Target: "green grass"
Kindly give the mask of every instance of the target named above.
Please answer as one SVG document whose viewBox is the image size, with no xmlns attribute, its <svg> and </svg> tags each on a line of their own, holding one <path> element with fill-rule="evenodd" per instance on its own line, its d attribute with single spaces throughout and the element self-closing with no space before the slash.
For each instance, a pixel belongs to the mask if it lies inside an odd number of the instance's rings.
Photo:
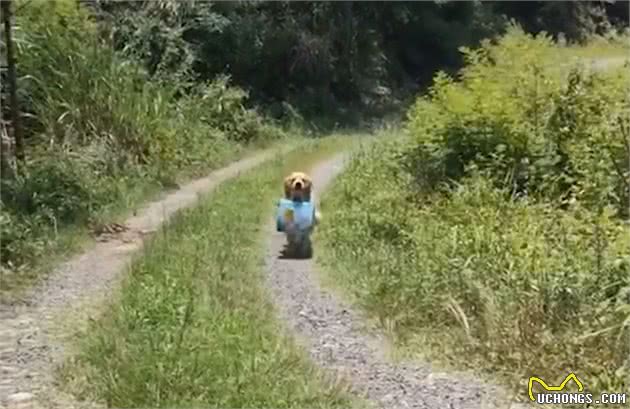
<svg viewBox="0 0 630 409">
<path fill-rule="evenodd" d="M 474 370 L 516 389 L 519 397 L 526 398 L 526 380 L 535 373 L 545 379 L 562 379 L 568 372 L 575 372 L 589 391 L 623 391 L 629 374 L 624 367 L 629 351 L 627 322 L 630 310 L 623 296 L 627 294 L 630 239 L 627 228 L 605 215 L 595 219 L 584 209 L 565 212 L 544 203 L 514 202 L 505 199 L 505 192 L 493 189 L 486 179 L 472 176 L 447 195 L 436 194 L 417 197 L 410 189 L 410 176 L 400 169 L 399 160 L 409 141 L 391 136 L 357 153 L 347 169 L 324 195 L 321 210 L 330 222 L 317 231 L 318 261 L 324 268 L 326 282 L 339 289 L 365 310 L 391 335 L 399 356 L 425 359 L 448 368 Z"/>
<path fill-rule="evenodd" d="M 87 327 L 84 334 L 78 334 L 77 353 L 60 372 L 66 387 L 80 398 L 90 398 L 105 402 L 111 407 L 193 407 L 272 407 L 276 408 L 319 407 L 348 407 L 350 401 L 340 385 L 328 384 L 308 361 L 304 353 L 293 345 L 274 318 L 274 312 L 262 283 L 263 236 L 269 233 L 263 228 L 272 216 L 273 205 L 281 193 L 281 181 L 289 170 L 308 168 L 317 161 L 348 146 L 348 138 L 327 138 L 306 144 L 285 157 L 280 157 L 224 184 L 198 207 L 181 213 L 159 233 L 133 265 L 116 300 L 111 303 L 99 318 Z"/>
<path fill-rule="evenodd" d="M 27 143 L 24 163 L 20 163 L 16 178 L 1 178 L 0 223 L 0 301 L 9 302 L 45 274 L 51 266 L 89 243 L 87 224 L 115 221 L 143 202 L 179 181 L 204 174 L 262 145 L 266 146 L 286 137 L 286 133 L 274 122 L 245 107 L 247 96 L 244 91 L 231 85 L 227 77 L 221 76 L 189 88 L 182 78 L 159 81 L 149 75 L 137 61 L 124 56 L 102 41 L 90 11 L 73 0 L 61 0 L 53 2 L 25 0 L 16 3 L 15 44 L 24 136 Z"/>
<path fill-rule="evenodd" d="M 190 181 L 196 177 L 201 177 L 221 167 L 266 148 L 272 149 L 276 146 L 296 144 L 298 139 L 289 138 L 278 142 L 260 142 L 247 145 L 227 145 L 211 160 L 201 166 L 183 170 L 172 175 L 172 180 L 159 181 L 152 178 L 132 177 L 125 177 L 118 179 L 112 179 L 102 183 L 110 184 L 109 190 L 117 192 L 115 198 L 89 216 L 89 220 L 80 220 L 54 228 L 33 222 L 29 240 L 19 240 L 19 246 L 29 246 L 18 251 L 25 257 L 22 263 L 16 263 L 11 269 L 0 265 L 0 302 L 8 302 L 19 299 L 25 291 L 43 279 L 52 272 L 51 266 L 55 266 L 87 248 L 95 243 L 89 224 L 121 223 L 133 213 L 141 209 L 144 204 L 157 199 L 172 188 Z"/>
<path fill-rule="evenodd" d="M 627 128 L 627 70 L 617 67 L 590 74 L 566 64 L 571 47 L 561 48 L 544 36 L 532 37 L 515 28 L 494 44 L 486 43 L 483 48 L 467 52 L 466 65 L 455 79 L 438 74 L 431 89 L 408 111 L 407 135 L 386 134 L 378 144 L 359 152 L 323 198 L 322 211 L 330 221 L 317 231 L 319 261 L 327 272 L 326 280 L 367 311 L 391 337 L 399 355 L 430 360 L 435 365 L 475 371 L 514 388 L 518 397 L 525 399 L 528 376 L 537 375 L 552 382 L 574 371 L 590 392 L 627 390 L 629 376 L 630 334 L 630 234 L 627 223 Z M 593 45 L 582 48 L 581 57 L 600 55 Z"/>
<path fill-rule="evenodd" d="M 577 63 L 588 65 L 592 63 L 597 63 L 608 68 L 617 68 L 623 65 L 624 61 L 630 60 L 630 34 L 611 34 L 607 36 L 593 36 L 583 44 L 566 44 L 562 45 L 557 42 L 549 42 L 550 47 L 540 47 L 544 42 L 538 44 L 538 47 L 532 48 L 531 44 L 522 43 L 516 46 L 522 48 L 518 51 L 524 55 L 534 51 L 538 53 L 537 58 L 529 62 L 530 66 L 544 66 L 547 73 L 553 73 L 563 75 Z M 521 59 L 519 54 L 512 57 L 514 60 Z M 519 71 L 526 71 L 526 68 Z"/>
<path fill-rule="evenodd" d="M 593 36 L 586 44 L 579 46 L 574 45 L 560 48 L 569 56 L 575 56 L 587 58 L 601 58 L 630 57 L 630 38 L 627 33 L 624 35 L 612 35 L 608 38 L 601 36 Z"/>
</svg>

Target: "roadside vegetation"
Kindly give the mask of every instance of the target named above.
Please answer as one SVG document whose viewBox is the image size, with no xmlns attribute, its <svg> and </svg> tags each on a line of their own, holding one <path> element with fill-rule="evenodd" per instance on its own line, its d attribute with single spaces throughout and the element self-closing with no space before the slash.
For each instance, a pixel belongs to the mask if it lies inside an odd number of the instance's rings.
<svg viewBox="0 0 630 409">
<path fill-rule="evenodd" d="M 317 234 L 322 263 L 339 286 L 383 324 L 403 353 L 466 369 L 483 369 L 488 373 L 525 391 L 523 384 L 532 374 L 554 382 L 575 371 L 589 391 L 622 391 L 628 388 L 630 341 L 630 251 L 629 200 L 630 130 L 629 71 L 621 67 L 593 73 L 579 64 L 561 65 L 563 54 L 547 35 L 531 36 L 515 26 L 496 43 L 485 42 L 480 48 L 464 50 L 466 64 L 456 77 L 438 72 L 427 95 L 419 98 L 408 112 L 404 135 L 388 136 L 358 154 L 326 195 L 321 209 L 333 223 L 325 223 Z"/>
<path fill-rule="evenodd" d="M 567 45 L 565 39 L 564 44 L 558 44 L 566 56 L 570 58 L 592 58 L 596 59 L 609 58 L 624 58 L 626 59 L 630 57 L 630 43 L 628 40 L 628 31 L 622 34 L 611 32 L 606 35 L 599 35 L 590 37 L 584 44 L 578 45 Z"/>
<path fill-rule="evenodd" d="M 88 228 L 112 221 L 162 189 L 175 187 L 182 180 L 201 175 L 255 148 L 286 137 L 286 133 L 251 109 L 245 109 L 246 92 L 229 84 L 227 77 L 218 77 L 203 83 L 181 95 L 183 85 L 178 78 L 153 81 L 141 64 L 122 56 L 102 42 L 87 11 L 71 1 L 28 1 L 18 3 L 15 33 L 24 134 L 27 143 L 24 162 L 20 162 L 14 178 L 5 174 L 2 180 L 2 200 L 0 204 L 0 250 L 3 295 L 30 283 L 41 272 L 44 255 L 46 267 L 50 267 L 50 254 L 62 254 L 86 241 Z"/>
<path fill-rule="evenodd" d="M 65 256 L 86 242 L 87 233 L 117 220 L 151 196 L 190 177 L 201 175 L 251 150 L 286 137 L 379 121 L 384 115 L 397 114 L 408 99 L 425 86 L 438 68 L 453 73 L 463 62 L 457 47 L 474 45 L 503 32 L 510 18 L 522 23 L 528 32 L 548 31 L 555 36 L 564 36 L 568 49 L 594 35 L 622 37 L 628 9 L 619 4 L 588 4 L 584 2 L 529 3 L 527 7 L 511 2 L 189 2 L 173 0 L 129 1 L 54 0 L 17 0 L 2 3 L 15 16 L 7 23 L 12 34 L 17 85 L 17 107 L 10 102 L 7 40 L 2 38 L 2 124 L 0 230 L 1 296 L 32 283 L 54 260 Z M 12 111 L 21 119 L 21 132 L 14 134 Z M 604 51 L 602 44 L 592 49 Z"/>
<path fill-rule="evenodd" d="M 349 146 L 335 139 L 305 142 L 304 136 L 319 137 L 332 129 L 369 125 L 408 109 L 405 136 L 392 133 L 359 154 L 324 202 L 326 221 L 318 235 L 327 265 L 346 289 L 389 329 L 405 351 L 483 369 L 520 381 L 533 373 L 556 380 L 575 370 L 590 390 L 627 388 L 630 308 L 628 209 L 628 70 L 617 68 L 594 74 L 573 64 L 572 58 L 604 58 L 626 55 L 628 7 L 620 2 L 239 2 L 20 0 L 2 3 L 3 13 L 11 8 L 15 19 L 4 23 L 14 40 L 3 39 L 1 64 L 0 298 L 31 284 L 57 261 L 85 243 L 89 233 L 123 217 L 150 197 L 259 148 L 279 143 L 295 144 L 297 150 L 227 183 L 196 209 L 187 210 L 166 225 L 132 266 L 121 290 L 97 319 L 78 335 L 77 353 L 61 370 L 65 388 L 80 398 L 94 399 L 114 407 L 346 407 L 352 403 L 341 386 L 328 383 L 280 328 L 260 283 L 261 236 L 284 174 Z M 14 46 L 18 104 L 9 99 L 8 43 Z M 504 35 L 512 18 L 524 29 L 512 28 Z M 544 35 L 530 36 L 546 30 L 560 45 Z"/>
<path fill-rule="evenodd" d="M 184 211 L 160 231 L 131 268 L 118 297 L 112 301 L 103 314 L 76 337 L 78 353 L 62 370 L 67 387 L 80 398 L 91 398 L 113 407 L 230 407 L 319 408 L 348 407 L 351 403 L 341 385 L 330 384 L 312 366 L 302 351 L 295 347 L 275 319 L 273 310 L 264 288 L 261 266 L 265 251 L 262 238 L 269 233 L 260 227 L 270 221 L 273 206 L 282 193 L 281 186 L 286 173 L 298 167 L 307 169 L 318 160 L 325 158 L 349 145 L 349 139 L 340 137 L 302 144 L 285 157 L 279 157 L 223 185 L 195 209 Z"/>
</svg>

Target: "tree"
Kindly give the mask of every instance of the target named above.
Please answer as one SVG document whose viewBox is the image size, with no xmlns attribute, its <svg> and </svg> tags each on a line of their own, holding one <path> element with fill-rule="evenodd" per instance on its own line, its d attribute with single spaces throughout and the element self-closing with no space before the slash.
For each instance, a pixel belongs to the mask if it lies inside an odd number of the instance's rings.
<svg viewBox="0 0 630 409">
<path fill-rule="evenodd" d="M 11 15 L 11 0 L 4 0 L 0 2 L 3 19 L 6 49 L 7 69 L 7 73 L 9 89 L 9 97 L 10 111 L 13 133 L 13 138 L 15 142 L 15 153 L 18 161 L 24 161 L 24 150 L 23 141 L 20 123 L 20 119 L 19 106 L 17 94 L 16 65 L 13 47 Z M 9 164 L 3 161 L 7 159 L 7 145 L 3 140 L 2 149 L 3 170 Z"/>
</svg>

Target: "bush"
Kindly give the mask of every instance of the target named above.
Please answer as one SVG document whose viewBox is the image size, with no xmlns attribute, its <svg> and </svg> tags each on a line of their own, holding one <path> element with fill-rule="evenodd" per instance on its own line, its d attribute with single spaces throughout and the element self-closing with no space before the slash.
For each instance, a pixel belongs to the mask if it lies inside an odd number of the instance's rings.
<svg viewBox="0 0 630 409">
<path fill-rule="evenodd" d="M 626 228 L 615 220 L 614 213 L 608 210 L 598 216 L 577 204 L 564 212 L 552 204 L 510 200 L 508 192 L 495 188 L 487 176 L 473 173 L 445 195 L 437 193 L 422 196 L 422 202 L 412 200 L 408 175 L 401 174 L 397 159 L 403 147 L 378 145 L 358 156 L 324 199 L 323 210 L 334 223 L 324 225 L 318 234 L 325 245 L 321 262 L 335 271 L 335 277 L 386 327 L 394 330 L 400 345 L 412 346 L 419 342 L 422 348 L 460 365 L 495 370 L 515 378 L 533 373 L 557 378 L 570 365 L 592 380 L 588 387 L 610 389 L 624 377 L 623 372 L 605 381 L 610 369 L 623 369 L 628 350 L 627 338 L 628 296 L 630 289 L 630 240 Z"/>
<path fill-rule="evenodd" d="M 201 174 L 224 163 L 252 143 L 267 143 L 284 135 L 276 126 L 266 122 L 256 111 L 245 107 L 247 93 L 230 85 L 226 76 L 207 83 L 198 90 L 189 88 L 181 76 L 154 81 L 138 62 L 115 51 L 104 42 L 86 10 L 74 0 L 51 2 L 37 0 L 18 3 L 15 36 L 22 108 L 25 113 L 25 132 L 28 144 L 26 161 L 16 179 L 2 181 L 3 243 L 1 257 L 3 265 L 24 263 L 36 257 L 37 251 L 25 241 L 36 241 L 52 247 L 58 229 L 97 218 L 104 212 L 125 202 L 136 201 L 145 193 L 162 184 L 171 183 L 177 178 Z"/>
<path fill-rule="evenodd" d="M 420 99 L 409 112 L 408 129 L 416 139 L 418 147 L 408 155 L 407 166 L 417 177 L 420 185 L 431 188 L 440 183 L 458 179 L 466 175 L 466 167 L 473 163 L 483 168 L 493 170 L 492 175 L 498 187 L 510 186 L 509 194 L 531 194 L 536 197 L 554 200 L 573 198 L 594 209 L 610 203 L 619 211 L 626 212 L 630 172 L 624 151 L 628 113 L 630 103 L 622 85 L 629 79 L 626 70 L 589 74 L 577 65 L 567 75 L 554 55 L 555 46 L 546 36 L 531 37 L 514 27 L 495 45 L 486 42 L 479 50 L 464 50 L 468 64 L 462 71 L 458 82 L 442 73 L 438 74 L 428 96 Z M 593 150 L 594 145 L 605 149 Z"/>
<path fill-rule="evenodd" d="M 249 94 L 239 88 L 229 86 L 229 76 L 219 76 L 202 88 L 197 102 L 201 104 L 203 112 L 200 120 L 214 128 L 219 129 L 224 132 L 229 140 L 241 143 L 247 143 L 256 140 L 270 138 L 269 131 L 265 126 L 261 116 L 254 110 L 245 108 L 244 103 Z"/>
<path fill-rule="evenodd" d="M 39 158 L 29 163 L 16 180 L 6 182 L 3 188 L 3 202 L 27 215 L 39 212 L 44 212 L 61 223 L 72 222 L 83 216 L 87 216 L 93 208 L 105 199 L 104 195 L 94 183 L 91 175 L 98 171 L 88 160 L 70 152 L 60 152 L 49 150 L 46 159 Z"/>
<path fill-rule="evenodd" d="M 396 336 L 399 344 L 415 352 L 419 349 L 457 364 L 496 371 L 517 383 L 533 373 L 552 378 L 564 377 L 568 368 L 575 368 L 589 380 L 589 391 L 623 388 L 628 373 L 630 298 L 630 234 L 622 218 L 627 204 L 627 124 L 628 100 L 621 85 L 628 73 L 617 71 L 589 74 L 578 68 L 560 67 L 554 53 L 555 45 L 546 37 L 531 38 L 515 28 L 494 45 L 486 42 L 480 50 L 466 51 L 468 64 L 456 80 L 439 73 L 428 96 L 419 99 L 408 113 L 407 137 L 380 142 L 357 156 L 324 199 L 323 210 L 334 223 L 323 225 L 318 233 L 325 246 L 322 262 L 335 269 L 335 277 Z"/>
</svg>

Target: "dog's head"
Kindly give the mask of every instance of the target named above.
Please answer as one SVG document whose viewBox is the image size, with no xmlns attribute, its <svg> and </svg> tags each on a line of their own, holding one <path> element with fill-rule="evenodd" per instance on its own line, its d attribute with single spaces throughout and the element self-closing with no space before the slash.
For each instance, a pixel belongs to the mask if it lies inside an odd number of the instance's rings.
<svg viewBox="0 0 630 409">
<path fill-rule="evenodd" d="M 310 201 L 311 198 L 312 182 L 311 178 L 306 174 L 302 172 L 294 172 L 285 178 L 284 183 L 285 196 L 287 199 L 303 201 Z"/>
</svg>

